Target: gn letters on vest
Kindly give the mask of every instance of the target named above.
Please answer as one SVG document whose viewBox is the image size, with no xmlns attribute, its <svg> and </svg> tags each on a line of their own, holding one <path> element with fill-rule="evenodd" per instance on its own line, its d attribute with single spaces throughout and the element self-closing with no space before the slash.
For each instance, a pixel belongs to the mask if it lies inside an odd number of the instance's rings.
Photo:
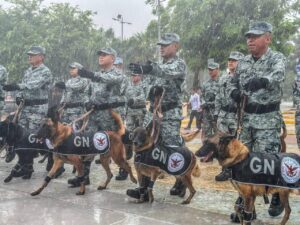
<svg viewBox="0 0 300 225">
<path fill-rule="evenodd" d="M 289 153 L 283 154 L 266 154 L 257 152 L 249 153 L 249 157 L 241 162 L 231 167 L 232 171 L 232 179 L 238 182 L 278 187 L 282 187 L 292 189 L 300 189 L 300 156 L 296 154 Z"/>
<path fill-rule="evenodd" d="M 135 154 L 134 163 L 139 164 L 143 164 L 149 166 L 158 167 L 169 174 L 174 175 L 180 175 L 184 174 L 189 167 L 191 163 L 192 159 L 192 154 L 187 148 L 183 147 L 169 147 L 156 145 L 153 149 L 146 150 Z"/>
</svg>

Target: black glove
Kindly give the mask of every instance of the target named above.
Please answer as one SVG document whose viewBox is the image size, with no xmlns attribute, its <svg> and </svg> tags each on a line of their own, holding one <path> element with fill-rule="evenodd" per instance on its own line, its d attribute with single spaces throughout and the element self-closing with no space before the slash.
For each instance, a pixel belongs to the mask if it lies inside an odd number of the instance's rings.
<svg viewBox="0 0 300 225">
<path fill-rule="evenodd" d="M 85 105 L 85 107 L 86 111 L 90 111 L 94 106 L 94 103 L 90 102 L 86 102 Z"/>
<path fill-rule="evenodd" d="M 25 100 L 21 97 L 16 97 L 16 104 L 19 105 L 21 105 L 19 104 Z"/>
<path fill-rule="evenodd" d="M 62 81 L 58 81 L 60 82 L 56 82 L 54 86 L 57 88 L 62 89 L 62 90 L 66 89 L 66 86 L 64 82 Z"/>
<path fill-rule="evenodd" d="M 11 91 L 20 90 L 20 89 L 19 85 L 15 83 L 10 83 L 12 84 L 8 84 L 4 85 L 2 89 L 5 91 Z"/>
<path fill-rule="evenodd" d="M 233 100 L 238 103 L 241 101 L 241 93 L 239 89 L 236 89 L 232 91 L 231 95 L 230 95 Z"/>
<path fill-rule="evenodd" d="M 136 74 L 147 74 L 153 70 L 153 68 L 150 64 L 142 65 L 135 63 L 130 63 L 128 69 L 129 67 L 129 70 Z"/>
<path fill-rule="evenodd" d="M 268 79 L 264 78 L 253 78 L 245 85 L 245 89 L 248 91 L 254 92 L 260 89 L 266 88 L 267 84 L 269 83 Z"/>
<path fill-rule="evenodd" d="M 128 106 L 130 107 L 134 105 L 134 99 L 129 99 L 127 103 Z"/>
<path fill-rule="evenodd" d="M 78 71 L 79 76 L 91 79 L 95 78 L 94 77 L 94 72 L 89 71 L 84 68 L 80 69 Z"/>
</svg>

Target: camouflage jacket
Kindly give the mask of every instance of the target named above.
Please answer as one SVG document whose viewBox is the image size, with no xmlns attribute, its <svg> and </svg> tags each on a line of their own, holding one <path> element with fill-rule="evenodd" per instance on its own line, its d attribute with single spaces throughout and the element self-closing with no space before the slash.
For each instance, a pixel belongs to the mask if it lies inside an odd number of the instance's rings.
<svg viewBox="0 0 300 225">
<path fill-rule="evenodd" d="M 17 95 L 21 96 L 25 99 L 35 100 L 38 99 L 48 99 L 49 91 L 53 82 L 53 77 L 51 72 L 48 67 L 47 67 L 43 64 L 41 64 L 41 65 L 33 69 L 32 67 L 28 68 L 25 72 L 22 80 L 20 84 L 19 85 L 21 92 Z"/>
<path fill-rule="evenodd" d="M 0 67 L 0 99 L 3 99 L 1 100 L 0 101 L 4 101 L 3 100 L 5 96 L 4 95 L 4 90 L 3 92 L 2 87 L 7 81 L 8 75 L 6 70 L 5 67 L 4 68 L 1 64 Z"/>
<path fill-rule="evenodd" d="M 217 94 L 219 90 L 219 79 L 214 80 L 210 79 L 203 84 L 202 89 L 202 105 L 205 105 L 210 111 L 211 109 L 213 114 L 214 113 L 215 103 L 215 99 Z"/>
<path fill-rule="evenodd" d="M 228 112 L 231 110 L 224 111 L 224 108 L 231 109 L 237 109 L 238 105 L 237 104 L 230 96 L 230 92 L 229 88 L 232 81 L 234 75 L 226 73 L 227 74 L 222 75 L 219 80 L 219 88 L 217 91 L 215 99 L 215 108 L 214 115 L 224 117 L 229 117 L 234 118 L 236 117 L 236 113 L 232 112 Z"/>
<path fill-rule="evenodd" d="M 127 104 L 127 116 L 136 115 L 141 115 L 145 114 L 146 106 L 146 97 L 145 88 L 142 82 L 142 81 L 137 84 L 133 84 L 132 82 L 128 82 L 128 85 L 126 89 L 125 94 L 128 102 L 131 98 L 132 99 L 134 100 L 133 105 L 129 106 Z"/>
<path fill-rule="evenodd" d="M 235 89 L 240 89 L 242 95 L 245 95 L 247 98 L 247 105 L 262 105 L 266 107 L 276 104 L 280 104 L 282 96 L 282 86 L 285 79 L 285 69 L 286 59 L 283 54 L 273 51 L 269 48 L 265 54 L 255 61 L 251 55 L 249 55 L 240 60 L 236 70 L 237 82 L 230 83 L 230 94 Z M 252 127 L 258 129 L 272 129 L 281 127 L 281 115 L 280 110 L 260 114 L 256 113 L 244 113 L 243 126 Z M 251 92 L 246 90 L 246 86 L 251 78 L 266 78 L 268 81 L 267 87 L 256 91 Z"/>
<path fill-rule="evenodd" d="M 89 81 L 86 79 L 79 76 L 78 76 L 68 80 L 66 83 L 66 89 L 61 100 L 61 102 L 70 103 L 84 103 L 88 101 L 89 97 Z"/>
<path fill-rule="evenodd" d="M 181 115 L 181 109 L 183 89 L 182 90 L 183 85 L 186 75 L 186 65 L 184 61 L 177 56 L 165 62 L 161 63 L 152 63 L 153 69 L 149 74 L 152 75 L 156 78 L 153 80 L 152 86 L 159 86 L 164 88 L 165 92 L 162 103 L 162 105 L 172 104 L 177 106 L 172 109 L 165 112 L 164 115 L 164 119 L 173 118 L 180 119 Z M 153 104 L 153 102 L 150 103 Z"/>
</svg>

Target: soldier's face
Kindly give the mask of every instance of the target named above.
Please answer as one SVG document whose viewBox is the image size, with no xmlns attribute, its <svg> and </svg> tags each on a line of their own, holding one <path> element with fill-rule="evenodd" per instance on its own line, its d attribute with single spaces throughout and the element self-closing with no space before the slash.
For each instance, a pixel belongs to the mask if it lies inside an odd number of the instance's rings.
<svg viewBox="0 0 300 225">
<path fill-rule="evenodd" d="M 228 61 L 227 66 L 230 71 L 235 71 L 236 67 L 237 67 L 238 61 L 233 59 L 228 59 Z"/>
<path fill-rule="evenodd" d="M 35 66 L 41 64 L 43 62 L 44 56 L 42 55 L 28 55 L 28 60 L 29 64 L 32 64 L 30 65 Z"/>
<path fill-rule="evenodd" d="M 115 58 L 113 55 L 109 55 L 104 53 L 101 53 L 99 56 L 99 64 L 101 67 L 105 67 L 112 66 L 114 62 Z"/>
<path fill-rule="evenodd" d="M 258 56 L 260 57 L 266 50 L 271 42 L 271 35 L 268 33 L 264 33 L 266 34 L 260 35 L 249 34 L 247 37 L 247 44 L 249 52 L 254 56 Z"/>
<path fill-rule="evenodd" d="M 69 73 L 72 77 L 76 77 L 78 74 L 78 68 L 70 68 Z"/>
<path fill-rule="evenodd" d="M 163 58 L 169 58 L 175 56 L 178 48 L 178 44 L 174 43 L 167 45 L 160 45 L 160 53 Z"/>
<path fill-rule="evenodd" d="M 139 75 L 135 75 L 137 76 L 132 76 L 132 78 L 131 79 L 134 84 L 136 84 L 140 82 L 141 80 L 141 76 Z"/>
<path fill-rule="evenodd" d="M 212 78 L 210 79 L 216 79 L 217 78 L 219 73 L 219 69 L 218 68 L 216 69 L 208 69 L 210 77 Z"/>
</svg>

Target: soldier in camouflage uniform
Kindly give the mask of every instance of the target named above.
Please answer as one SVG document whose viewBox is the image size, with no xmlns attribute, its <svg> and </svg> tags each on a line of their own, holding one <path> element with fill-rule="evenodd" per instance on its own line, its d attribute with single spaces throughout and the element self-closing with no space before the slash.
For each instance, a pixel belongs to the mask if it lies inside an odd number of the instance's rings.
<svg viewBox="0 0 300 225">
<path fill-rule="evenodd" d="M 19 124 L 34 134 L 41 124 L 41 120 L 45 118 L 47 112 L 48 104 L 48 97 L 50 88 L 53 81 L 53 77 L 51 71 L 44 64 L 45 52 L 45 48 L 38 46 L 32 46 L 27 53 L 29 61 L 31 67 L 26 70 L 22 79 L 21 83 L 16 83 L 8 84 L 3 87 L 3 90 L 10 91 L 14 91 L 19 90 L 17 97 L 17 104 L 20 99 L 24 100 L 25 104 L 20 117 Z M 30 154 L 29 151 L 24 160 L 20 163 L 24 173 L 23 179 L 29 179 L 33 171 L 33 160 L 35 153 Z"/>
<path fill-rule="evenodd" d="M 1 65 L 0 66 L 0 114 L 1 114 L 4 107 L 4 101 L 5 95 L 3 89 L 2 91 L 3 84 L 4 86 L 7 81 L 8 75 L 5 67 Z"/>
<path fill-rule="evenodd" d="M 208 63 L 208 67 L 210 78 L 210 79 L 205 82 L 202 87 L 202 102 L 203 100 L 201 107 L 203 111 L 203 127 L 202 134 L 203 138 L 213 135 L 216 131 L 216 120 L 214 117 L 215 103 L 215 99 L 216 95 L 219 90 L 219 64 L 215 62 L 210 62 Z"/>
<path fill-rule="evenodd" d="M 295 125 L 296 135 L 298 147 L 300 150 L 300 58 L 297 65 L 296 65 L 295 71 L 296 69 L 296 75 L 294 84 L 293 89 L 293 95 L 294 101 L 296 108 L 295 121 Z"/>
<path fill-rule="evenodd" d="M 179 45 L 179 36 L 174 33 L 165 33 L 157 44 L 161 46 L 161 55 L 163 59 L 163 63 L 153 63 L 142 65 L 131 63 L 129 69 L 135 73 L 142 74 L 148 74 L 155 78 L 152 86 L 162 87 L 165 91 L 161 106 L 162 106 L 163 116 L 160 129 L 161 140 L 160 145 L 173 145 L 182 146 L 183 142 L 180 133 L 182 110 L 182 95 L 183 91 L 182 89 L 186 74 L 186 63 L 176 55 Z M 184 196 L 186 188 L 181 181 L 176 181 L 170 192 L 171 195 L 175 195 Z M 144 184 L 142 188 L 132 189 L 127 190 L 127 194 L 131 197 L 139 199 L 141 191 L 145 192 L 145 188 L 149 185 L 144 177 Z M 144 126 L 148 126 L 152 118 L 153 106 L 154 100 L 151 92 L 156 89 L 151 88 L 149 95 L 151 104 L 150 111 L 145 115 Z"/>
<path fill-rule="evenodd" d="M 231 96 L 237 101 L 243 98 L 246 102 L 244 110 L 244 114 L 242 120 L 242 127 L 240 135 L 241 141 L 248 146 L 249 150 L 253 152 L 275 153 L 279 153 L 281 149 L 280 135 L 282 120 L 280 109 L 280 104 L 282 96 L 282 86 L 285 79 L 285 68 L 286 60 L 283 54 L 273 51 L 269 48 L 272 38 L 271 36 L 272 28 L 271 24 L 264 22 L 256 22 L 250 25 L 250 29 L 246 34 L 248 48 L 251 54 L 240 60 L 236 70 L 236 75 L 232 87 Z M 273 194 L 269 210 L 270 216 L 277 216 L 282 213 L 283 207 L 279 200 L 279 193 Z M 236 218 L 236 215 L 232 215 L 232 218 Z"/>
<path fill-rule="evenodd" d="M 103 48 L 97 52 L 99 59 L 99 63 L 101 70 L 97 72 L 91 72 L 83 68 L 79 70 L 79 76 L 91 79 L 91 96 L 89 100 L 86 104 L 86 109 L 89 110 L 94 106 L 95 111 L 89 116 L 89 123 L 87 129 L 89 131 L 95 132 L 99 130 L 103 130 L 104 131 L 109 130 L 116 131 L 118 130 L 118 126 L 116 122 L 111 115 L 108 108 L 103 106 L 109 104 L 110 104 L 114 111 L 115 111 L 122 115 L 125 102 L 125 97 L 121 95 L 121 85 L 125 78 L 113 65 L 115 58 L 117 54 L 113 48 Z M 85 183 L 89 185 L 89 176 L 91 161 L 84 161 L 84 167 Z M 68 183 L 74 186 L 79 186 L 80 184 L 78 177 L 68 180 Z"/>
<path fill-rule="evenodd" d="M 237 119 L 238 121 L 237 110 L 238 106 L 236 102 L 230 97 L 230 92 L 227 90 L 235 74 L 235 71 L 239 60 L 245 56 L 241 53 L 235 51 L 230 53 L 228 60 L 228 73 L 227 73 L 220 77 L 219 82 L 219 89 L 217 92 L 215 100 L 215 106 L 214 117 L 217 122 L 217 130 L 228 134 L 235 135 L 237 131 Z M 230 171 L 226 168 L 222 168 L 222 172 L 215 177 L 215 181 L 225 181 L 229 179 L 230 175 Z"/>
</svg>

